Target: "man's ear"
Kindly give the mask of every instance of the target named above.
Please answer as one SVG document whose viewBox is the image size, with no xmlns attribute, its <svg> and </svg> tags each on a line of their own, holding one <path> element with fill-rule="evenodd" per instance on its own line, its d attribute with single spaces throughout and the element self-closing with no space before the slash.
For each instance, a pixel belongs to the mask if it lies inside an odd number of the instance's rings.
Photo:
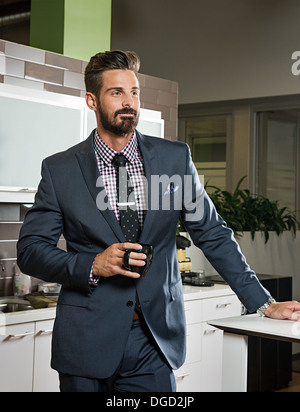
<svg viewBox="0 0 300 412">
<path fill-rule="evenodd" d="M 94 111 L 97 111 L 97 100 L 95 95 L 89 92 L 87 92 L 85 96 L 86 103 L 89 108 Z"/>
</svg>

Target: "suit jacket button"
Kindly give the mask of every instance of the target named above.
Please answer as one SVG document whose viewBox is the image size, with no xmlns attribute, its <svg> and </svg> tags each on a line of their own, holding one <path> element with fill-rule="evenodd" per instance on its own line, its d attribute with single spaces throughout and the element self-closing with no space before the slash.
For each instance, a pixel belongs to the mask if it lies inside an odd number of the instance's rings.
<svg viewBox="0 0 300 412">
<path fill-rule="evenodd" d="M 133 301 L 128 301 L 126 305 L 128 306 L 126 307 L 132 307 L 134 305 Z"/>
</svg>

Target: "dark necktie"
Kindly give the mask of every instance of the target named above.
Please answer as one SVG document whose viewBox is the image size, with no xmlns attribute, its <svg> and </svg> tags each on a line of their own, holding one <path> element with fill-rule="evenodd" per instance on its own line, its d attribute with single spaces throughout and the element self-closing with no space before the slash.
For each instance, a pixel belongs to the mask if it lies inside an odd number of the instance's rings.
<svg viewBox="0 0 300 412">
<path fill-rule="evenodd" d="M 133 188 L 130 183 L 129 176 L 126 169 L 126 165 L 127 159 L 122 153 L 119 153 L 113 158 L 112 163 L 116 170 L 117 179 L 116 183 L 117 189 L 117 201 L 120 217 L 120 224 L 125 237 L 127 242 L 135 242 L 138 240 L 140 232 L 138 216 L 136 205 L 135 196 L 134 198 Z"/>
<path fill-rule="evenodd" d="M 127 159 L 123 154 L 119 153 L 113 158 L 112 163 L 116 170 L 116 174 L 117 200 L 120 217 L 120 224 L 125 237 L 127 242 L 137 242 L 140 234 L 140 230 L 134 194 L 133 192 L 133 188 L 130 183 L 129 176 L 126 169 L 126 165 Z M 140 305 L 138 296 L 136 291 L 136 296 L 135 311 L 141 315 Z"/>
</svg>

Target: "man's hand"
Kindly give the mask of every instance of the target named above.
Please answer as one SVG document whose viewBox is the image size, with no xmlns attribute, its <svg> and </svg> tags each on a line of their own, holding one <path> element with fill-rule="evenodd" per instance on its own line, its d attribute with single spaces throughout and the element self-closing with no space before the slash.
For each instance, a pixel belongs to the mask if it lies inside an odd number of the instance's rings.
<svg viewBox="0 0 300 412">
<path fill-rule="evenodd" d="M 270 318 L 284 320 L 291 320 L 300 321 L 300 304 L 296 301 L 292 301 L 290 302 L 278 302 L 271 303 L 269 307 L 267 308 L 265 312 L 265 316 Z"/>
<path fill-rule="evenodd" d="M 136 243 L 129 243 L 120 243 L 114 244 L 109 247 L 101 253 L 97 255 L 94 261 L 93 270 L 93 276 L 109 277 L 117 275 L 117 274 L 127 276 L 133 278 L 139 278 L 140 276 L 138 273 L 129 271 L 123 268 L 125 250 L 130 249 L 139 250 L 143 247 Z M 142 253 L 131 252 L 129 258 L 129 264 L 136 266 L 144 266 L 145 264 L 146 255 Z"/>
</svg>

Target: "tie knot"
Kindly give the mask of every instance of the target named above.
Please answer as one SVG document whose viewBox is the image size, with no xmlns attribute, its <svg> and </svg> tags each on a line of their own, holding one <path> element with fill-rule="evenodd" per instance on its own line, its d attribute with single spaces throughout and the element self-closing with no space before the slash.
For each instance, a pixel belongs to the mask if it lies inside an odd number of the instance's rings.
<svg viewBox="0 0 300 412">
<path fill-rule="evenodd" d="M 112 161 L 113 166 L 116 167 L 125 167 L 127 160 L 125 156 L 121 153 L 117 153 L 119 154 L 116 154 Z"/>
</svg>

